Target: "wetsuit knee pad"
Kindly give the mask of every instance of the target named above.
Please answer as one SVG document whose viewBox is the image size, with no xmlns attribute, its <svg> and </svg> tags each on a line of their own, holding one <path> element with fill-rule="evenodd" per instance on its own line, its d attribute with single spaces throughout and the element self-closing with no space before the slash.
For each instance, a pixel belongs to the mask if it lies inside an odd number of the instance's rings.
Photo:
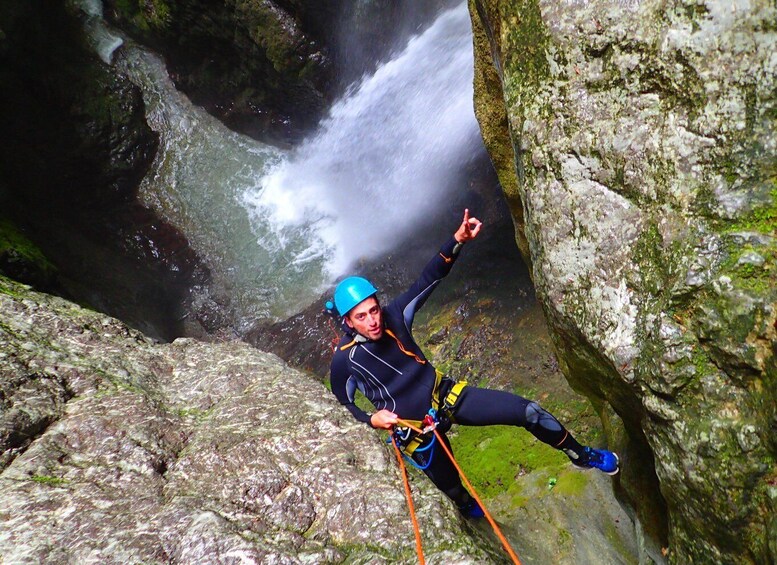
<svg viewBox="0 0 777 565">
<path fill-rule="evenodd" d="M 532 401 L 527 405 L 525 413 L 528 429 L 532 429 L 541 428 L 550 431 L 556 432 L 561 430 L 562 426 L 554 416 L 545 410 L 537 403 Z"/>
</svg>

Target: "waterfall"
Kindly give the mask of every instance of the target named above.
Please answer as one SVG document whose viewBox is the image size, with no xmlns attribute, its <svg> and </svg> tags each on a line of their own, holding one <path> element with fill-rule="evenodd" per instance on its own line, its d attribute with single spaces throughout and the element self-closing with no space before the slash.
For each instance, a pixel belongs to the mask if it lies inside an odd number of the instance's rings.
<svg viewBox="0 0 777 565">
<path fill-rule="evenodd" d="M 191 245 L 210 267 L 214 282 L 229 296 L 235 306 L 238 325 L 247 327 L 256 319 L 284 316 L 302 304 L 290 294 L 296 286 L 320 284 L 319 277 L 310 278 L 311 273 L 288 270 L 285 265 L 297 251 L 292 243 L 271 248 L 257 244 L 257 236 L 242 201 L 244 191 L 268 173 L 269 166 L 281 158 L 281 151 L 232 131 L 177 90 L 168 75 L 164 64 L 158 56 L 128 43 L 116 56 L 116 66 L 142 88 L 148 124 L 160 136 L 160 146 L 150 170 L 139 186 L 139 196 L 144 204 L 155 210 L 185 233 Z"/>
<path fill-rule="evenodd" d="M 111 64 L 114 51 L 123 44 L 123 40 L 115 34 L 111 32 L 103 19 L 103 8 L 101 0 L 81 0 L 80 5 L 81 9 L 87 17 L 85 24 L 85 30 L 92 47 L 101 59 L 107 64 Z"/>
<path fill-rule="evenodd" d="M 473 62 L 470 23 L 466 2 L 441 14 L 433 25 L 421 35 L 412 39 L 404 50 L 369 76 L 335 104 L 317 132 L 243 195 L 255 226 L 266 225 L 278 243 L 305 236 L 309 244 L 295 259 L 299 264 L 323 258 L 325 270 L 331 278 L 341 275 L 359 259 L 375 257 L 397 245 L 407 232 L 433 215 L 456 188 L 462 164 L 483 149 L 472 105 Z"/>
<path fill-rule="evenodd" d="M 350 89 L 323 120 L 316 132 L 292 151 L 283 151 L 231 131 L 175 89 L 160 58 L 126 39 L 112 57 L 114 67 L 142 89 L 149 124 L 160 136 L 160 149 L 139 190 L 140 199 L 185 233 L 191 244 L 211 268 L 215 284 L 231 297 L 239 330 L 259 319 L 275 319 L 293 314 L 317 299 L 321 292 L 358 260 L 387 252 L 416 229 L 427 227 L 438 209 L 461 192 L 459 178 L 463 165 L 483 148 L 473 110 L 471 33 L 466 2 L 441 14 L 426 31 L 410 40 L 405 49 Z M 114 45 L 121 41 L 111 33 L 101 44 Z"/>
</svg>

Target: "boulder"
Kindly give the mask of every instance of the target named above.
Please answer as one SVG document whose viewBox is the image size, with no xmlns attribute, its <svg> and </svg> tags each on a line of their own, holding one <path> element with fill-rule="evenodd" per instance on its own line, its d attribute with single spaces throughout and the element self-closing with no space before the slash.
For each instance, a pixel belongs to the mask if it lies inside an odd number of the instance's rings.
<svg viewBox="0 0 777 565">
<path fill-rule="evenodd" d="M 324 110 L 326 85 L 331 76 L 331 63 L 324 41 L 305 30 L 298 6 L 270 0 L 188 0 L 178 1 L 158 0 L 140 3 L 131 3 L 108 0 L 104 14 L 112 22 L 139 40 L 163 54 L 177 87 L 195 103 L 202 106 L 234 129 L 267 140 L 288 144 L 314 125 Z M 327 17 L 331 9 L 322 11 L 322 17 Z"/>
<path fill-rule="evenodd" d="M 413 531 L 395 458 L 374 432 L 352 418 L 314 377 L 291 368 L 276 357 L 238 341 L 212 344 L 181 338 L 170 344 L 157 344 L 116 320 L 0 277 L 0 507 L 0 553 L 8 563 L 191 563 L 246 562 L 250 563 L 417 562 Z M 432 563 L 488 563 L 504 559 L 479 533 L 468 530 L 452 504 L 419 474 L 411 479 L 427 559 Z"/>
<path fill-rule="evenodd" d="M 482 131 L 514 216 L 518 244 L 532 266 L 532 276 L 569 382 L 598 406 L 612 446 L 621 453 L 623 471 L 618 490 L 624 503 L 632 507 L 644 537 L 643 558 L 676 563 L 772 563 L 777 557 L 777 440 L 777 366 L 775 359 L 777 308 L 777 130 L 777 58 L 773 47 L 777 38 L 777 7 L 765 0 L 735 3 L 719 0 L 677 3 L 610 0 L 578 2 L 471 0 L 476 56 L 476 108 Z"/>
</svg>

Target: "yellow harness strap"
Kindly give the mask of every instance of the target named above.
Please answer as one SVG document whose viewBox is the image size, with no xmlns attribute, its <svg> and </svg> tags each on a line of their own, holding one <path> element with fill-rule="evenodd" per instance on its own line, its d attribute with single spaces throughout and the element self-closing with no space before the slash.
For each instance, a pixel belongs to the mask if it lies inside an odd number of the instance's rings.
<svg viewBox="0 0 777 565">
<path fill-rule="evenodd" d="M 432 407 L 435 411 L 439 411 L 441 407 L 446 410 L 451 410 L 455 405 L 458 400 L 462 390 L 469 384 L 464 380 L 455 382 L 441 404 L 439 396 L 439 387 L 442 381 L 443 375 L 439 370 L 436 370 L 436 379 L 432 396 Z M 402 449 L 409 457 L 419 447 L 421 446 L 424 440 L 423 436 L 419 435 L 415 435 Z M 423 422 L 416 420 L 404 420 L 414 426 L 420 428 L 423 426 Z M 450 415 L 451 421 L 455 421 Z"/>
<path fill-rule="evenodd" d="M 463 389 L 468 386 L 468 382 L 464 380 L 460 381 L 457 381 L 446 396 L 443 402 L 443 407 L 448 410 L 454 407 Z"/>
<path fill-rule="evenodd" d="M 431 400 L 432 402 L 432 407 L 436 412 L 439 408 L 439 388 L 442 381 L 443 375 L 441 371 L 435 368 L 436 377 Z"/>
<path fill-rule="evenodd" d="M 415 435 L 408 443 L 403 449 L 404 453 L 410 457 L 416 449 L 421 446 L 424 440 L 422 435 Z M 412 420 L 408 422 L 413 423 Z"/>
</svg>

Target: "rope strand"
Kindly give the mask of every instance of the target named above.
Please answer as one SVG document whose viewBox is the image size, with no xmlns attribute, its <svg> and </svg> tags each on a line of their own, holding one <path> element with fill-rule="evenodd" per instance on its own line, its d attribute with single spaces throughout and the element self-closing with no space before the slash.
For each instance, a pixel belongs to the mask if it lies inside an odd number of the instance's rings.
<svg viewBox="0 0 777 565">
<path fill-rule="evenodd" d="M 480 499 L 475 490 L 456 461 L 445 443 L 440 436 L 439 432 L 435 429 L 433 432 L 439 441 L 448 456 L 460 475 L 463 481 L 470 491 L 470 493 L 475 499 L 480 506 L 498 538 L 509 555 L 515 565 L 521 565 L 520 560 L 501 531 L 497 524 Z"/>
<path fill-rule="evenodd" d="M 391 439 L 399 464 L 403 478 L 405 493 L 414 529 L 416 544 L 416 548 L 420 565 L 425 565 L 425 561 L 422 546 L 420 532 L 415 512 L 406 468 L 404 464 L 402 455 L 395 439 L 392 433 Z"/>
<path fill-rule="evenodd" d="M 483 511 L 492 528 L 510 557 L 514 565 L 521 565 L 519 558 L 515 553 L 499 527 L 480 499 L 472 485 L 454 458 L 453 454 L 443 440 L 439 432 L 433 428 L 433 433 L 458 472 L 462 480 Z M 425 433 L 421 429 L 402 419 L 397 419 L 400 425 L 407 427 L 420 434 Z M 398 447 L 394 444 L 395 447 L 398 451 Z M 414 513 L 412 518 L 415 520 Z M 405 465 L 402 465 L 403 470 Z"/>
<path fill-rule="evenodd" d="M 334 321 L 332 317 L 328 315 L 328 323 L 333 336 L 330 340 L 330 347 L 332 352 L 335 352 L 338 344 L 340 340 L 340 337 L 335 328 Z"/>
</svg>

